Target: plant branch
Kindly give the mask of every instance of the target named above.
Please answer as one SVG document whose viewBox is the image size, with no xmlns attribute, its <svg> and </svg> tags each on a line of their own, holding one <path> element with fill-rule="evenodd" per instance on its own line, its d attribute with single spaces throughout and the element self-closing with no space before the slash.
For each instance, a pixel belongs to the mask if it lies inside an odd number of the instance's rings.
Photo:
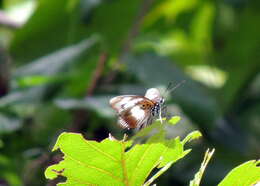
<svg viewBox="0 0 260 186">
<path fill-rule="evenodd" d="M 126 40 L 122 48 L 123 48 L 120 59 L 121 58 L 127 53 L 131 50 L 133 41 L 134 38 L 138 35 L 145 16 L 149 10 L 151 6 L 154 1 L 155 0 L 144 0 L 142 4 L 139 12 L 129 32 L 128 38 Z"/>
<path fill-rule="evenodd" d="M 162 168 L 154 175 L 145 183 L 144 184 L 143 186 L 148 186 L 152 183 L 153 183 L 155 179 L 156 179 L 171 167 L 171 165 L 175 162 L 173 161 L 172 161 L 167 164 Z"/>
<path fill-rule="evenodd" d="M 10 65 L 11 61 L 10 57 L 7 53 L 3 48 L 0 48 L 0 97 L 4 96 L 8 93 L 9 89 L 10 77 Z"/>
<path fill-rule="evenodd" d="M 199 186 L 203 175 L 207 166 L 207 165 L 212 157 L 215 151 L 215 149 L 212 149 L 211 152 L 208 148 L 206 152 L 207 153 L 205 153 L 203 161 L 199 170 L 195 175 L 194 179 L 191 181 L 190 182 L 190 186 Z"/>
<path fill-rule="evenodd" d="M 93 75 L 92 82 L 91 80 L 90 86 L 87 91 L 87 96 L 91 96 L 93 93 L 95 88 L 96 88 L 98 80 L 99 80 L 101 76 L 104 69 L 105 63 L 107 60 L 108 56 L 106 52 L 103 52 L 100 56 L 98 62 L 96 69 L 96 70 Z"/>
</svg>

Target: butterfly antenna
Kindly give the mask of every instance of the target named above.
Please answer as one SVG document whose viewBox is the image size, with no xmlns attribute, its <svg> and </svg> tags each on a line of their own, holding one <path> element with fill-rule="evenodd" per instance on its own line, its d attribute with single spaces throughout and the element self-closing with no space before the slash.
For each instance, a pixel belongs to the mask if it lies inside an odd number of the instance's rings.
<svg viewBox="0 0 260 186">
<path fill-rule="evenodd" d="M 178 84 L 175 86 L 174 87 L 169 87 L 170 83 L 169 84 L 167 88 L 166 91 L 172 92 L 173 91 L 179 87 L 186 82 L 186 80 L 183 80 L 177 84 Z M 171 83 L 171 85 L 173 84 Z M 169 87 L 169 88 L 168 87 Z"/>
<path fill-rule="evenodd" d="M 173 83 L 171 82 L 170 82 L 165 90 L 166 93 L 169 89 L 170 91 L 170 87 L 171 88 Z"/>
</svg>

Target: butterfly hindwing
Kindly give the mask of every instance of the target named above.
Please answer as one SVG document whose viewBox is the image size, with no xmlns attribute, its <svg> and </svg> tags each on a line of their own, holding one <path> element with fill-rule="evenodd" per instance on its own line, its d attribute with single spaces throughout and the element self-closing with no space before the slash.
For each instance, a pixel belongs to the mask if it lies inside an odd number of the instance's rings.
<svg viewBox="0 0 260 186">
<path fill-rule="evenodd" d="M 152 88 L 147 90 L 145 96 L 129 95 L 118 96 L 111 99 L 110 100 L 110 104 L 113 109 L 117 112 L 119 118 L 118 119 L 118 124 L 123 128 L 128 128 L 126 129 L 135 128 L 139 129 L 145 127 L 152 122 L 154 114 L 160 109 L 160 104 L 159 106 L 160 101 L 162 98 L 158 90 L 154 88 Z"/>
<path fill-rule="evenodd" d="M 126 95 L 124 96 L 118 96 L 111 99 L 110 102 L 111 107 L 119 113 L 121 113 L 121 112 L 133 107 L 134 106 L 139 102 L 144 100 L 145 98 L 141 96 L 131 95 Z"/>
<path fill-rule="evenodd" d="M 128 109 L 124 111 L 120 114 L 119 115 L 118 123 L 121 127 L 126 128 L 135 128 L 139 129 L 146 126 L 150 120 L 151 116 L 150 110 L 144 109 L 139 105 L 138 104 L 134 106 L 133 107 Z"/>
<path fill-rule="evenodd" d="M 147 101 L 148 99 L 142 96 L 128 95 L 124 96 L 119 96 L 115 97 L 110 100 L 110 104 L 113 109 L 117 111 L 117 113 L 120 113 L 129 109 L 130 109 L 135 106 L 141 102 L 145 101 L 145 100 Z"/>
<path fill-rule="evenodd" d="M 155 103 L 147 98 L 142 96 L 127 95 L 125 96 L 118 96 L 110 100 L 110 104 L 113 109 L 117 111 L 119 117 L 118 122 L 119 125 L 124 128 L 141 128 L 145 126 L 151 122 L 151 109 L 154 105 Z"/>
</svg>

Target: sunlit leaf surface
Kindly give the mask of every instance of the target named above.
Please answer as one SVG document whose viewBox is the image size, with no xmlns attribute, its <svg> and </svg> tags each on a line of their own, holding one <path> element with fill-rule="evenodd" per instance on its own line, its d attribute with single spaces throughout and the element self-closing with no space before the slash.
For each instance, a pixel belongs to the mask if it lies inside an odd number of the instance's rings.
<svg viewBox="0 0 260 186">
<path fill-rule="evenodd" d="M 168 122 L 173 125 L 177 124 L 180 120 L 181 118 L 179 116 L 175 116 L 171 118 Z"/>
<path fill-rule="evenodd" d="M 226 186 L 235 185 L 244 186 L 253 185 L 260 181 L 260 166 L 259 168 L 260 161 L 258 160 L 252 160 L 238 166 L 229 172 L 226 177 L 222 180 L 218 186 Z"/>
<path fill-rule="evenodd" d="M 84 139 L 82 135 L 74 133 L 62 133 L 59 137 L 53 149 L 54 150 L 60 149 L 64 155 L 63 160 L 58 163 L 47 168 L 45 172 L 46 178 L 53 179 L 60 175 L 65 176 L 68 180 L 63 184 L 68 185 L 82 185 L 86 184 L 101 185 L 142 185 L 155 167 L 160 168 L 165 166 L 170 162 L 174 162 L 185 156 L 190 150 L 184 150 L 184 144 L 177 138 L 169 140 L 163 140 L 164 136 L 161 132 L 150 138 L 146 144 L 138 144 L 131 147 L 131 141 L 122 141 L 106 139 L 100 142 L 93 141 Z"/>
</svg>

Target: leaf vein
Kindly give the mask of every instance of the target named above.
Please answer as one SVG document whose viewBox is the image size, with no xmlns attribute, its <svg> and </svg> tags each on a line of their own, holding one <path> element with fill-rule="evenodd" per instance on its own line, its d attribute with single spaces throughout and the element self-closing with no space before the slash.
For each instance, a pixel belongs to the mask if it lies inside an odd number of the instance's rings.
<svg viewBox="0 0 260 186">
<path fill-rule="evenodd" d="M 86 140 L 84 140 L 84 142 L 100 153 L 109 158 L 115 162 L 119 163 L 121 162 L 109 154 L 107 153 L 106 153 L 94 145 L 90 143 Z"/>
<path fill-rule="evenodd" d="M 129 182 L 127 174 L 126 163 L 125 157 L 124 154 L 125 156 L 124 152 L 125 154 L 125 149 L 124 142 L 122 142 L 121 157 L 122 167 L 124 179 L 124 182 L 126 186 L 129 186 Z"/>
<path fill-rule="evenodd" d="M 161 159 L 159 158 L 151 168 L 151 170 L 150 168 L 146 175 L 146 177 L 148 177 L 154 168 L 158 166 L 162 161 L 163 160 L 159 160 Z M 161 156 L 166 152 L 167 152 L 168 149 L 166 147 L 161 154 L 160 157 L 163 157 Z"/>
<path fill-rule="evenodd" d="M 79 160 L 78 160 L 67 154 L 66 155 L 66 156 L 75 162 L 87 168 L 91 168 L 103 173 L 115 179 L 120 182 L 124 181 L 120 178 L 114 175 L 110 172 L 101 168 L 96 167 L 91 165 L 88 165 L 84 163 Z"/>
<path fill-rule="evenodd" d="M 149 145 L 145 150 L 143 154 L 139 160 L 131 176 L 131 179 L 129 180 L 131 180 L 133 176 L 136 171 L 136 170 L 139 166 L 140 164 L 143 160 L 146 155 L 146 154 L 148 151 L 152 146 L 153 145 Z"/>
</svg>

